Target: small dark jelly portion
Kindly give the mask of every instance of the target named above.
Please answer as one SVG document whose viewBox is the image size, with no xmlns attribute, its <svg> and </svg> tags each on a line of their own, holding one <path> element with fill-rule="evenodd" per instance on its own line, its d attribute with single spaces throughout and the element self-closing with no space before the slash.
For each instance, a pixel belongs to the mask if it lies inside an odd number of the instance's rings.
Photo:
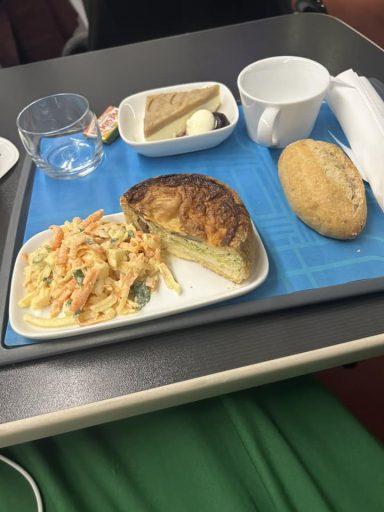
<svg viewBox="0 0 384 512">
<path fill-rule="evenodd" d="M 225 114 L 224 114 L 220 112 L 213 112 L 214 120 L 215 118 L 214 130 L 227 126 L 230 124 L 228 119 Z"/>
</svg>

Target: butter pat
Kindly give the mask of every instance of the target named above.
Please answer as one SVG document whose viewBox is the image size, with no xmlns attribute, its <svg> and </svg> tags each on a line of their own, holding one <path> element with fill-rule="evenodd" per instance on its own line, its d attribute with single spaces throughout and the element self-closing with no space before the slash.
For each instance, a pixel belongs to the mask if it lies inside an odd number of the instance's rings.
<svg viewBox="0 0 384 512">
<path fill-rule="evenodd" d="M 118 129 L 118 107 L 109 106 L 104 112 L 98 119 L 98 122 L 103 142 L 109 144 L 115 140 L 119 134 Z"/>
<path fill-rule="evenodd" d="M 109 106 L 101 115 L 97 120 L 99 127 L 103 143 L 110 144 L 116 139 L 119 134 L 118 127 L 118 108 L 113 106 Z M 94 138 L 97 136 L 96 131 L 95 121 L 93 121 L 84 132 L 84 136 L 85 135 L 90 138 Z"/>
</svg>

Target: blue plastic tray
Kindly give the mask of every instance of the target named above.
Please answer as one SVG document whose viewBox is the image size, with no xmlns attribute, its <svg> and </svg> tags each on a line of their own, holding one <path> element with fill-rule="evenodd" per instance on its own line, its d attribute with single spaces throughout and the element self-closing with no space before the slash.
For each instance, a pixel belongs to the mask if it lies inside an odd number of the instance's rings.
<svg viewBox="0 0 384 512">
<path fill-rule="evenodd" d="M 35 175 L 24 240 L 45 229 L 51 224 L 60 224 L 76 215 L 82 217 L 99 208 L 103 208 L 107 214 L 120 211 L 119 197 L 132 185 L 144 179 L 162 174 L 185 172 L 203 173 L 224 181 L 239 193 L 259 231 L 267 251 L 270 264 L 270 273 L 264 284 L 253 292 L 230 302 L 229 304 L 240 303 L 290 294 L 306 290 L 311 290 L 384 276 L 384 215 L 367 186 L 368 220 L 363 233 L 354 241 L 337 241 L 319 235 L 296 218 L 287 203 L 280 185 L 277 173 L 277 163 L 281 150 L 270 150 L 253 143 L 247 136 L 241 111 L 239 123 L 233 135 L 218 147 L 204 151 L 171 157 L 151 158 L 140 156 L 120 139 L 105 148 L 104 160 L 97 170 L 87 177 L 73 181 L 58 181 L 50 179 L 38 170 Z M 324 102 L 311 138 L 333 142 L 330 132 L 347 144 L 340 126 L 328 107 Z M 7 348 L 40 342 L 19 337 L 8 325 L 3 343 Z"/>
</svg>

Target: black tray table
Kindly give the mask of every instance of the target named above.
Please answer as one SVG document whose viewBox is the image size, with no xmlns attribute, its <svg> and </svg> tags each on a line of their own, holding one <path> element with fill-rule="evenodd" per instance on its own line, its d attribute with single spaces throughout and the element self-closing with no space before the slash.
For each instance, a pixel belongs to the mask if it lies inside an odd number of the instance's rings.
<svg viewBox="0 0 384 512">
<path fill-rule="evenodd" d="M 315 301 L 299 295 L 282 297 L 278 309 L 268 300 L 256 304 L 238 305 L 230 310 L 218 307 L 213 318 L 207 313 L 198 312 L 168 318 L 146 327 L 146 332 L 133 331 L 129 343 L 125 332 L 116 330 L 109 345 L 74 352 L 76 347 L 68 347 L 69 354 L 53 355 L 60 350 L 43 343 L 32 357 L 49 357 L 0 368 L 0 443 L 6 444 L 113 419 L 303 373 L 384 353 L 384 326 L 382 280 L 377 278 L 364 296 L 355 282 L 342 286 L 330 302 L 321 289 Z M 341 22 L 326 15 L 308 14 L 285 16 L 50 61 L 1 71 L 0 88 L 4 96 L 13 99 L 5 106 L 4 116 L 10 139 L 17 141 L 13 123 L 20 108 L 36 97 L 64 90 L 74 90 L 88 97 L 98 111 L 110 103 L 115 105 L 125 96 L 136 91 L 169 84 L 213 79 L 226 83 L 236 95 L 236 77 L 245 64 L 261 58 L 278 54 L 300 55 L 318 60 L 334 74 L 351 67 L 361 74 L 384 81 L 383 51 Z M 11 203 L 20 201 L 20 191 L 28 191 L 30 174 L 27 161 L 5 180 L 0 189 L 1 206 L 4 211 L 0 221 L 2 233 L 11 222 L 7 242 L 2 238 L 3 261 L 1 283 L 7 282 L 3 274 L 14 255 L 10 241 L 21 242 L 21 224 L 15 219 L 24 220 L 26 202 L 22 202 L 11 218 Z M 102 332 L 82 345 L 89 347 L 105 339 Z"/>
</svg>

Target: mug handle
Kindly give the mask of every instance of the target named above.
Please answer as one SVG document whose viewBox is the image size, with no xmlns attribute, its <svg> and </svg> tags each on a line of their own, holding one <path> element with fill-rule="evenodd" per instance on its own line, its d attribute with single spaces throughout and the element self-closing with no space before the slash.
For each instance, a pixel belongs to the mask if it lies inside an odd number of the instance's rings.
<svg viewBox="0 0 384 512">
<path fill-rule="evenodd" d="M 264 111 L 259 120 L 257 131 L 257 139 L 260 144 L 269 147 L 277 146 L 278 142 L 277 137 L 275 131 L 275 125 L 277 117 L 280 111 L 280 109 L 276 107 L 267 107 Z"/>
</svg>

